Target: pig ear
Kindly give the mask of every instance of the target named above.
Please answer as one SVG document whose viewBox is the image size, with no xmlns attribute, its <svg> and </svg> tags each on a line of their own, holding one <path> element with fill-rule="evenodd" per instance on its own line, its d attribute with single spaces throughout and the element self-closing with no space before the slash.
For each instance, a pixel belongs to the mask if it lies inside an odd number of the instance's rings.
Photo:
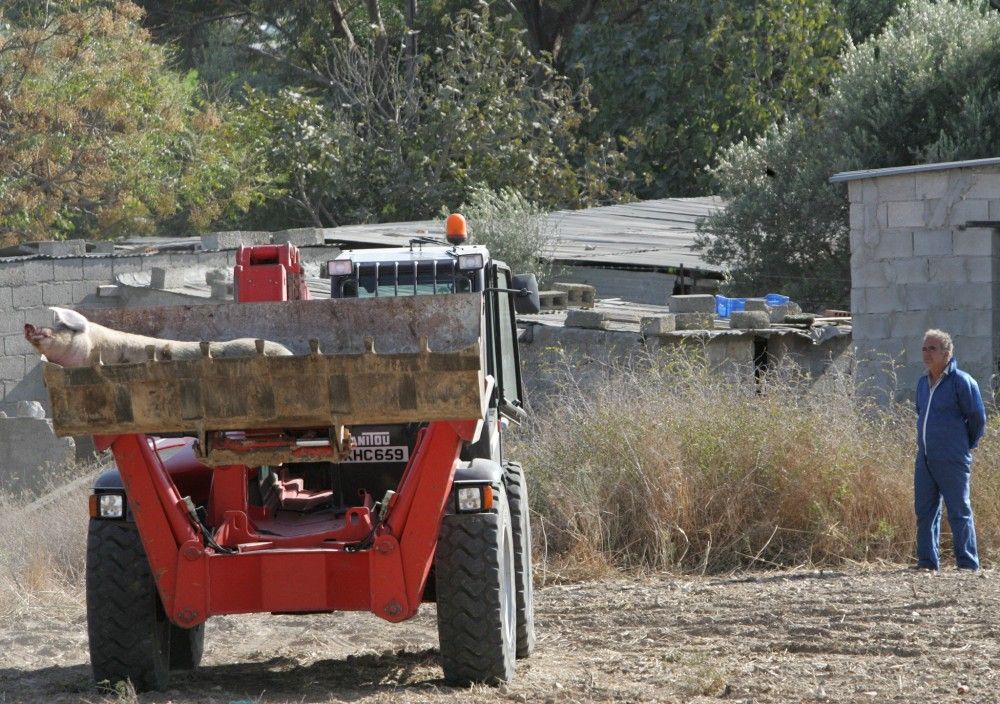
<svg viewBox="0 0 1000 704">
<path fill-rule="evenodd" d="M 79 332 L 85 332 L 88 322 L 86 318 L 78 312 L 67 309 L 55 307 L 49 308 L 53 312 L 55 320 L 71 330 Z"/>
</svg>

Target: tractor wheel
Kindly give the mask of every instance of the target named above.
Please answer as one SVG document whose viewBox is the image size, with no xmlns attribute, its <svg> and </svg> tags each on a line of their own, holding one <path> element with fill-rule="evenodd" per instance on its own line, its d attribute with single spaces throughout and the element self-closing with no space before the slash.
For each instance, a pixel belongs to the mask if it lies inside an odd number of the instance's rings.
<svg viewBox="0 0 1000 704">
<path fill-rule="evenodd" d="M 87 617 L 91 662 L 94 677 L 99 686 L 111 685 L 128 678 L 137 691 L 164 689 L 168 680 L 170 660 L 170 623 L 163 609 L 138 532 L 133 523 L 91 519 L 88 532 L 86 576 Z"/>
<path fill-rule="evenodd" d="M 503 487 L 494 490 L 493 508 L 489 512 L 445 515 L 442 521 L 435 559 L 438 632 L 445 680 L 452 684 L 486 683 L 497 684 L 511 681 L 514 671 L 516 640 L 516 608 L 514 554 L 509 508 Z"/>
<path fill-rule="evenodd" d="M 205 624 L 204 622 L 190 629 L 185 629 L 173 624 L 170 625 L 170 651 L 169 662 L 171 670 L 191 670 L 197 668 L 200 663 L 204 649 L 204 642 Z"/>
<path fill-rule="evenodd" d="M 516 654 L 518 658 L 528 657 L 533 652 L 535 644 L 533 593 L 532 538 L 530 523 L 527 485 L 521 464 L 511 462 L 504 467 L 504 480 L 510 512 L 514 553 L 517 627 L 516 632 Z"/>
</svg>

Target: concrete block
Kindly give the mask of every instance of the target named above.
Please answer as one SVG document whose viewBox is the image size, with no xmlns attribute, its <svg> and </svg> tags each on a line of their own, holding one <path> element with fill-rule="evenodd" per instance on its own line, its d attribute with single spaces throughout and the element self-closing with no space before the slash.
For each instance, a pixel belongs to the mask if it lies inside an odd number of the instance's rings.
<svg viewBox="0 0 1000 704">
<path fill-rule="evenodd" d="M 876 259 L 896 259 L 908 257 L 912 257 L 914 253 L 913 242 L 913 231 L 888 231 L 882 233 L 874 248 L 874 255 Z"/>
<path fill-rule="evenodd" d="M 897 284 L 926 283 L 931 281 L 929 267 L 929 258 L 925 257 L 912 257 L 910 258 L 902 258 L 887 262 L 887 266 L 891 267 L 895 274 L 894 280 Z"/>
<path fill-rule="evenodd" d="M 26 261 L 21 265 L 24 269 L 25 279 L 25 284 L 37 284 L 43 282 L 51 282 L 54 278 L 54 268 L 52 260 L 35 259 Z"/>
<path fill-rule="evenodd" d="M 953 233 L 953 250 L 955 255 L 961 255 L 985 257 L 990 257 L 993 253 L 993 238 L 991 229 L 981 228 L 972 228 L 974 229 L 958 230 Z"/>
<path fill-rule="evenodd" d="M 848 199 L 851 204 L 863 202 L 863 187 L 861 181 L 852 181 L 848 183 Z"/>
<path fill-rule="evenodd" d="M 211 297 L 214 300 L 226 300 L 230 298 L 230 294 L 233 286 L 224 281 L 214 281 L 210 283 Z"/>
<path fill-rule="evenodd" d="M 73 292 L 73 300 L 77 303 L 81 303 L 89 296 L 97 294 L 97 283 L 90 281 L 82 281 L 78 282 L 72 282 Z"/>
<path fill-rule="evenodd" d="M 41 302 L 47 305 L 66 307 L 74 303 L 73 295 L 73 287 L 71 283 L 57 283 L 53 284 L 43 284 L 41 288 Z"/>
<path fill-rule="evenodd" d="M 13 302 L 12 287 L 0 287 L 0 309 L 13 307 Z"/>
<path fill-rule="evenodd" d="M 298 247 L 317 246 L 325 245 L 324 232 L 322 228 L 297 228 L 287 230 L 279 231 L 272 234 L 272 242 L 275 244 L 282 244 L 289 243 Z"/>
<path fill-rule="evenodd" d="M 864 315 L 852 315 L 852 336 L 854 341 L 857 342 L 864 340 L 884 340 L 890 337 L 890 329 L 891 315 L 875 315 L 868 314 Z"/>
<path fill-rule="evenodd" d="M 43 304 L 43 299 L 42 286 L 38 284 L 29 284 L 24 286 L 20 286 L 12 289 L 12 303 L 15 309 L 23 309 L 38 306 Z"/>
<path fill-rule="evenodd" d="M 994 198 L 989 201 L 989 220 L 1000 220 L 1000 198 Z"/>
<path fill-rule="evenodd" d="M 943 287 L 939 294 L 942 301 L 944 309 L 988 309 L 992 307 L 992 286 L 988 283 L 965 283 Z"/>
<path fill-rule="evenodd" d="M 850 232 L 850 247 L 852 255 L 864 252 L 867 257 L 870 257 L 870 253 L 866 252 L 867 247 L 864 239 L 865 233 L 864 227 L 854 227 L 852 224 Z"/>
<path fill-rule="evenodd" d="M 115 246 L 114 242 L 108 241 L 98 241 L 90 244 L 90 254 L 113 254 L 115 250 Z"/>
<path fill-rule="evenodd" d="M 913 255 L 918 256 L 946 256 L 953 254 L 953 245 L 952 232 L 948 230 L 918 230 L 913 232 Z"/>
<path fill-rule="evenodd" d="M 227 231 L 225 232 L 208 233 L 201 236 L 202 249 L 208 251 L 232 250 L 238 249 L 241 245 L 271 244 L 272 236 L 270 232 L 236 231 Z"/>
<path fill-rule="evenodd" d="M 889 337 L 895 339 L 922 337 L 924 332 L 931 327 L 928 321 L 934 314 L 926 311 L 900 311 L 885 316 L 889 319 Z"/>
<path fill-rule="evenodd" d="M 864 309 L 865 301 L 865 293 L 867 289 L 852 285 L 850 294 L 850 298 L 852 315 L 858 315 Z"/>
<path fill-rule="evenodd" d="M 88 257 L 82 261 L 83 277 L 86 280 L 109 282 L 113 280 L 114 276 L 113 269 L 113 261 L 111 257 L 92 258 Z"/>
<path fill-rule="evenodd" d="M 713 313 L 697 312 L 686 312 L 674 314 L 676 330 L 713 330 L 715 317 L 713 308 Z"/>
<path fill-rule="evenodd" d="M 900 294 L 903 287 L 895 286 L 888 286 L 879 288 L 867 288 L 865 292 L 864 310 L 858 312 L 864 314 L 882 314 L 889 313 L 905 309 L 905 305 L 901 300 Z"/>
<path fill-rule="evenodd" d="M 948 185 L 948 174 L 944 172 L 927 172 L 925 173 L 915 174 L 915 193 L 917 199 L 942 198 L 947 191 Z"/>
<path fill-rule="evenodd" d="M 231 262 L 228 255 L 235 253 L 222 251 L 223 252 L 201 252 L 197 253 L 197 261 L 199 266 L 227 269 L 231 272 L 233 267 L 233 262 Z"/>
<path fill-rule="evenodd" d="M 97 296 L 100 298 L 120 298 L 122 294 L 121 288 L 117 285 L 111 284 L 113 285 L 97 285 Z"/>
<path fill-rule="evenodd" d="M 27 283 L 26 273 L 21 262 L 2 262 L 0 265 L 0 286 L 19 286 Z"/>
<path fill-rule="evenodd" d="M 965 193 L 965 197 L 969 199 L 985 199 L 1000 198 L 1000 173 L 994 172 L 991 173 L 981 172 L 973 174 L 973 182 L 971 186 Z"/>
<path fill-rule="evenodd" d="M 692 295 L 670 295 L 668 302 L 670 312 L 675 313 L 709 313 L 714 315 L 716 307 L 715 296 L 708 294 L 696 294 Z"/>
<path fill-rule="evenodd" d="M 18 334 L 6 335 L 3 336 L 3 354 L 7 356 L 30 355 L 37 356 L 37 352 L 33 346 L 24 339 L 23 328 Z"/>
<path fill-rule="evenodd" d="M 902 289 L 905 294 L 905 309 L 912 311 L 940 310 L 947 300 L 947 295 L 940 285 L 933 283 L 927 284 L 911 284 Z"/>
<path fill-rule="evenodd" d="M 46 415 L 42 404 L 36 401 L 23 401 L 18 402 L 17 413 L 17 418 L 27 418 L 44 419 Z"/>
<path fill-rule="evenodd" d="M 762 311 L 737 311 L 730 314 L 730 327 L 733 329 L 766 329 L 770 327 L 770 317 L 769 313 Z"/>
<path fill-rule="evenodd" d="M 53 279 L 56 281 L 70 281 L 83 279 L 83 258 L 73 257 L 75 258 L 61 259 L 53 261 Z"/>
<path fill-rule="evenodd" d="M 966 222 L 977 220 L 987 220 L 989 216 L 989 200 L 985 199 L 967 199 L 958 201 L 951 206 L 949 217 L 949 225 L 954 226 L 965 225 Z"/>
<path fill-rule="evenodd" d="M 27 322 L 24 311 L 17 311 L 10 309 L 0 309 L 0 335 L 5 334 L 11 334 L 17 332 L 23 333 L 23 325 Z"/>
<path fill-rule="evenodd" d="M 564 291 L 567 295 L 567 299 L 568 305 L 584 308 L 593 308 L 596 298 L 596 288 L 592 285 L 573 283 L 553 283 L 553 290 Z"/>
<path fill-rule="evenodd" d="M 885 176 L 878 179 L 878 186 L 879 196 L 882 201 L 914 201 L 917 199 L 916 192 L 916 178 L 914 174 L 903 174 L 905 175 Z"/>
<path fill-rule="evenodd" d="M 862 185 L 862 199 L 865 204 L 871 206 L 876 206 L 879 202 L 879 193 L 876 179 L 865 179 L 860 182 Z"/>
<path fill-rule="evenodd" d="M 590 329 L 603 329 L 607 320 L 607 314 L 601 311 L 586 310 L 578 309 L 572 309 L 568 311 L 565 323 L 565 327 L 572 327 Z"/>
<path fill-rule="evenodd" d="M 891 271 L 891 265 L 887 263 L 874 261 L 866 261 L 858 265 L 852 265 L 851 277 L 852 279 L 852 286 L 861 288 L 870 287 L 878 288 L 887 286 L 891 283 L 887 270 Z"/>
<path fill-rule="evenodd" d="M 539 292 L 539 296 L 541 311 L 565 310 L 567 306 L 567 298 L 565 293 L 561 291 L 556 291 L 548 290 Z"/>
<path fill-rule="evenodd" d="M 769 312 L 769 307 L 764 298 L 748 298 L 746 300 L 744 310 L 750 312 Z"/>
<path fill-rule="evenodd" d="M 926 224 L 925 202 L 921 201 L 900 201 L 885 203 L 886 209 L 886 228 L 923 228 Z"/>
<path fill-rule="evenodd" d="M 26 417 L 0 419 L 0 446 L 5 448 L 3 471 L 0 475 L 0 490 L 7 492 L 30 491 L 35 492 L 42 488 L 46 480 L 46 469 L 55 466 L 62 467 L 75 459 L 75 442 L 70 438 L 60 438 L 54 435 L 50 421 L 44 418 Z"/>
<path fill-rule="evenodd" d="M 9 380 L 19 380 L 24 377 L 26 369 L 26 357 L 18 355 L 16 356 L 0 356 L 0 379 Z"/>
<path fill-rule="evenodd" d="M 966 257 L 948 256 L 946 257 L 933 257 L 928 259 L 928 266 L 929 280 L 942 284 L 955 283 L 965 283 L 969 281 L 969 275 Z"/>
<path fill-rule="evenodd" d="M 666 315 L 648 316 L 642 316 L 640 323 L 640 331 L 643 336 L 655 336 L 676 331 L 676 320 L 673 314 L 664 314 Z"/>
<path fill-rule="evenodd" d="M 852 230 L 856 229 L 863 230 L 865 226 L 865 208 L 863 204 L 859 203 L 852 203 L 849 209 L 849 226 Z"/>
<path fill-rule="evenodd" d="M 178 288 L 183 287 L 186 273 L 184 269 L 168 269 L 161 267 L 153 267 L 150 271 L 151 277 L 150 287 L 159 290 Z"/>
<path fill-rule="evenodd" d="M 84 240 L 80 239 L 57 241 L 41 241 L 37 243 L 39 254 L 47 256 L 60 257 L 75 257 L 84 255 L 86 252 L 86 244 Z"/>
<path fill-rule="evenodd" d="M 779 323 L 783 321 L 786 315 L 788 315 L 790 307 L 787 303 L 782 305 L 774 306 L 770 307 L 769 316 L 771 323 Z"/>
</svg>

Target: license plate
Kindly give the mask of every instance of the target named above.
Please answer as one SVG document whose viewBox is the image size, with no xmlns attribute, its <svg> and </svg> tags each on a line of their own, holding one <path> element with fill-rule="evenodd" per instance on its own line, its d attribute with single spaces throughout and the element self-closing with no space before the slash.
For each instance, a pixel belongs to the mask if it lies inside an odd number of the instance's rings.
<svg viewBox="0 0 1000 704">
<path fill-rule="evenodd" d="M 354 448 L 351 453 L 343 462 L 348 463 L 370 463 L 393 462 L 406 462 L 409 458 L 409 448 L 404 445 L 402 446 L 360 447 Z"/>
</svg>

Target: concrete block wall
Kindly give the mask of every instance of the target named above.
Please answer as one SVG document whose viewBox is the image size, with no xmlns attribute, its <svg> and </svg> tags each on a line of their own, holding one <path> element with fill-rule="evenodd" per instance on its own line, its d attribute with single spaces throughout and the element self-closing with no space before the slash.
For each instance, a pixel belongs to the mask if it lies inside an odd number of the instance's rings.
<svg viewBox="0 0 1000 704">
<path fill-rule="evenodd" d="M 981 387 L 988 393 L 996 373 L 1000 338 L 1000 235 L 995 229 L 965 226 L 970 221 L 1000 219 L 1000 165 L 962 166 L 958 164 L 931 170 L 900 173 L 901 169 L 888 169 L 849 182 L 853 339 L 857 350 L 858 378 L 879 394 L 902 399 L 910 397 L 917 378 L 924 372 L 920 352 L 923 332 L 930 328 L 944 329 L 954 337 L 959 364 L 976 377 Z"/>
<path fill-rule="evenodd" d="M 24 324 L 51 325 L 53 316 L 47 307 L 92 308 L 217 303 L 211 299 L 152 289 L 134 289 L 127 298 L 98 296 L 98 287 L 113 285 L 121 275 L 158 269 L 168 272 L 201 268 L 232 269 L 241 239 L 222 233 L 228 236 L 223 243 L 234 248 L 212 251 L 197 249 L 193 251 L 171 252 L 99 254 L 80 254 L 80 247 L 44 247 L 39 252 L 53 252 L 34 258 L 0 260 L 0 410 L 13 416 L 20 401 L 39 401 L 48 409 L 47 395 L 42 382 L 38 354 L 24 339 Z M 331 249 L 326 247 L 305 247 L 299 251 L 304 263 L 321 263 L 330 258 Z M 211 234 L 206 242 L 216 245 L 219 238 Z M 70 244 L 58 242 L 51 245 Z"/>
</svg>

